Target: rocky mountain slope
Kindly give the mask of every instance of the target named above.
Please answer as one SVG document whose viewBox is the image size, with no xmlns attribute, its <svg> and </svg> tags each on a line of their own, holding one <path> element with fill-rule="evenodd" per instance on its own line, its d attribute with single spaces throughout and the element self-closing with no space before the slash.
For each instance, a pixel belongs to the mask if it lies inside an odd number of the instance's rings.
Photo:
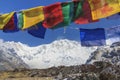
<svg viewBox="0 0 120 80">
<path fill-rule="evenodd" d="M 96 61 L 102 61 L 109 62 L 113 64 L 120 64 L 120 42 L 115 42 L 117 43 L 114 43 L 110 46 L 101 47 L 97 48 L 97 50 L 92 53 L 90 57 L 87 61 L 86 63 L 92 63 Z"/>
</svg>

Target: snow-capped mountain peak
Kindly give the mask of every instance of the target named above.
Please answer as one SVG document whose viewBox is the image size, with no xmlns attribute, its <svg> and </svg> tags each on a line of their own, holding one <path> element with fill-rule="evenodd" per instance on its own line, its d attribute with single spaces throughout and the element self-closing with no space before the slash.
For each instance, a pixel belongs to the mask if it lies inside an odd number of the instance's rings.
<svg viewBox="0 0 120 80">
<path fill-rule="evenodd" d="M 89 57 L 91 52 L 92 52 L 97 48 L 90 47 L 92 48 L 81 47 L 80 43 L 76 41 L 73 41 L 65 39 L 60 39 L 62 40 L 57 40 L 49 44 L 45 44 L 38 46 L 34 47 L 30 47 L 27 45 L 23 44 L 19 42 L 5 42 L 1 40 L 0 42 L 2 47 L 5 47 L 6 51 L 9 49 L 13 49 L 16 54 L 27 64 L 32 68 L 40 68 L 38 69 L 46 68 L 54 66 L 58 66 L 63 65 L 67 66 L 72 65 L 77 65 L 84 64 Z"/>
</svg>

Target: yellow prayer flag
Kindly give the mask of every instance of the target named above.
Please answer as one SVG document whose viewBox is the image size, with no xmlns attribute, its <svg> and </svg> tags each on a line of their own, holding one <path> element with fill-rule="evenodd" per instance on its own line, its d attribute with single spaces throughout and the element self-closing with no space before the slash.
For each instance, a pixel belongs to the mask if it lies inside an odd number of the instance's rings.
<svg viewBox="0 0 120 80">
<path fill-rule="evenodd" d="M 24 20 L 23 28 L 21 29 L 26 29 L 44 20 L 44 17 L 43 6 L 38 6 L 40 7 L 31 8 L 23 11 L 23 22 Z"/>
<path fill-rule="evenodd" d="M 120 9 L 119 0 L 88 0 L 91 8 L 92 16 L 93 20 L 97 20 L 98 19 L 107 17 L 117 13 L 120 12 Z"/>
<path fill-rule="evenodd" d="M 12 16 L 13 16 L 14 12 L 10 12 L 12 13 L 8 13 L 6 14 L 0 15 L 0 30 L 3 30 L 4 26 L 8 23 Z"/>
<path fill-rule="evenodd" d="M 120 4 L 120 0 L 118 0 L 119 6 Z"/>
</svg>

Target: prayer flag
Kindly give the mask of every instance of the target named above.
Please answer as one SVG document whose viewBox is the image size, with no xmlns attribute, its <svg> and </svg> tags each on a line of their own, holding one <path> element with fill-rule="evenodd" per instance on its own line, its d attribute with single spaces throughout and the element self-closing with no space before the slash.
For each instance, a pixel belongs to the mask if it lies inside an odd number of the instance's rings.
<svg viewBox="0 0 120 80">
<path fill-rule="evenodd" d="M 19 29 L 22 29 L 24 21 L 23 20 L 23 13 L 22 12 L 18 12 L 17 14 L 18 24 L 17 24 Z"/>
<path fill-rule="evenodd" d="M 75 22 L 77 24 L 84 24 L 93 22 L 97 22 L 99 20 L 92 20 L 92 18 L 91 9 L 89 4 L 87 0 L 84 0 L 82 8 L 83 14 L 76 19 Z"/>
<path fill-rule="evenodd" d="M 17 21 L 18 23 L 17 18 L 16 11 L 12 16 L 11 18 L 5 26 L 4 25 L 3 32 L 15 32 L 19 31 L 18 27 L 17 26 Z"/>
<path fill-rule="evenodd" d="M 62 22 L 64 18 L 63 19 L 62 8 L 61 3 L 57 2 L 59 3 L 57 3 L 47 6 L 44 7 L 45 20 L 43 22 L 43 26 L 46 28 L 51 28 Z"/>
<path fill-rule="evenodd" d="M 105 30 L 102 28 L 99 28 L 95 29 L 80 29 L 80 35 L 81 45 L 84 46 L 102 46 L 106 44 L 105 39 L 106 39 L 105 36 Z"/>
<path fill-rule="evenodd" d="M 3 30 L 4 26 L 8 23 L 12 16 L 13 16 L 14 12 L 11 12 L 11 13 L 0 15 L 0 30 Z"/>
<path fill-rule="evenodd" d="M 22 29 L 26 29 L 44 20 L 43 6 L 38 6 L 40 7 L 31 8 L 27 10 L 24 10 L 23 13 L 24 24 Z"/>
<path fill-rule="evenodd" d="M 71 21 L 71 8 L 73 3 L 71 2 L 65 2 L 67 3 L 62 3 L 62 11 L 64 18 L 63 22 L 65 25 L 69 25 Z"/>
<path fill-rule="evenodd" d="M 74 21 L 79 18 L 79 17 L 83 15 L 83 11 L 82 7 L 83 5 L 83 1 L 79 0 L 73 0 L 74 6 L 73 10 L 74 8 L 73 12 L 73 16 L 72 21 Z"/>
<path fill-rule="evenodd" d="M 28 29 L 28 33 L 32 35 L 33 36 L 40 38 L 43 38 L 44 39 L 45 34 L 46 30 L 47 29 L 43 27 L 41 23 L 39 23 L 37 24 L 32 27 Z"/>
<path fill-rule="evenodd" d="M 93 20 L 94 20 L 107 17 L 117 13 L 120 12 L 120 8 L 119 1 L 117 0 L 88 0 L 92 11 L 92 16 Z"/>
<path fill-rule="evenodd" d="M 51 28 L 52 29 L 54 29 L 67 26 L 71 23 L 73 10 L 73 2 L 65 2 L 60 5 L 62 5 L 62 9 L 63 17 L 64 17 L 63 22 Z"/>
</svg>

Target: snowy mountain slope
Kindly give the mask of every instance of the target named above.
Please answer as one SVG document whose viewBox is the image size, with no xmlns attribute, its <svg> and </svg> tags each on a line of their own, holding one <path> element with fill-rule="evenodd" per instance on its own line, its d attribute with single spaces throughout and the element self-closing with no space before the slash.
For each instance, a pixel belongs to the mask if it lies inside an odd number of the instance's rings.
<svg viewBox="0 0 120 80">
<path fill-rule="evenodd" d="M 16 68 L 29 68 L 27 64 L 24 63 L 22 59 L 18 56 L 14 50 L 14 48 L 6 48 L 7 45 L 4 45 L 4 42 L 0 40 L 0 70 L 12 70 Z"/>
<path fill-rule="evenodd" d="M 120 42 L 115 42 L 117 43 L 114 43 L 110 46 L 104 47 L 100 47 L 95 51 L 92 53 L 90 57 L 87 61 L 87 63 L 92 63 L 96 61 L 104 61 L 109 62 L 115 64 L 120 64 Z"/>
<path fill-rule="evenodd" d="M 94 48 L 90 47 L 92 48 L 81 47 L 79 42 L 69 40 L 65 39 L 61 40 L 59 40 L 55 41 L 50 44 L 46 44 L 35 47 L 30 47 L 26 45 L 19 42 L 18 43 L 14 42 L 3 42 L 3 44 L 6 48 L 6 51 L 10 49 L 13 49 L 16 54 L 27 64 L 32 68 L 40 68 L 38 69 L 46 68 L 54 66 L 58 66 L 63 65 L 67 66 L 72 65 L 77 65 L 84 64 L 91 54 L 90 53 L 94 51 L 97 48 Z"/>
</svg>

